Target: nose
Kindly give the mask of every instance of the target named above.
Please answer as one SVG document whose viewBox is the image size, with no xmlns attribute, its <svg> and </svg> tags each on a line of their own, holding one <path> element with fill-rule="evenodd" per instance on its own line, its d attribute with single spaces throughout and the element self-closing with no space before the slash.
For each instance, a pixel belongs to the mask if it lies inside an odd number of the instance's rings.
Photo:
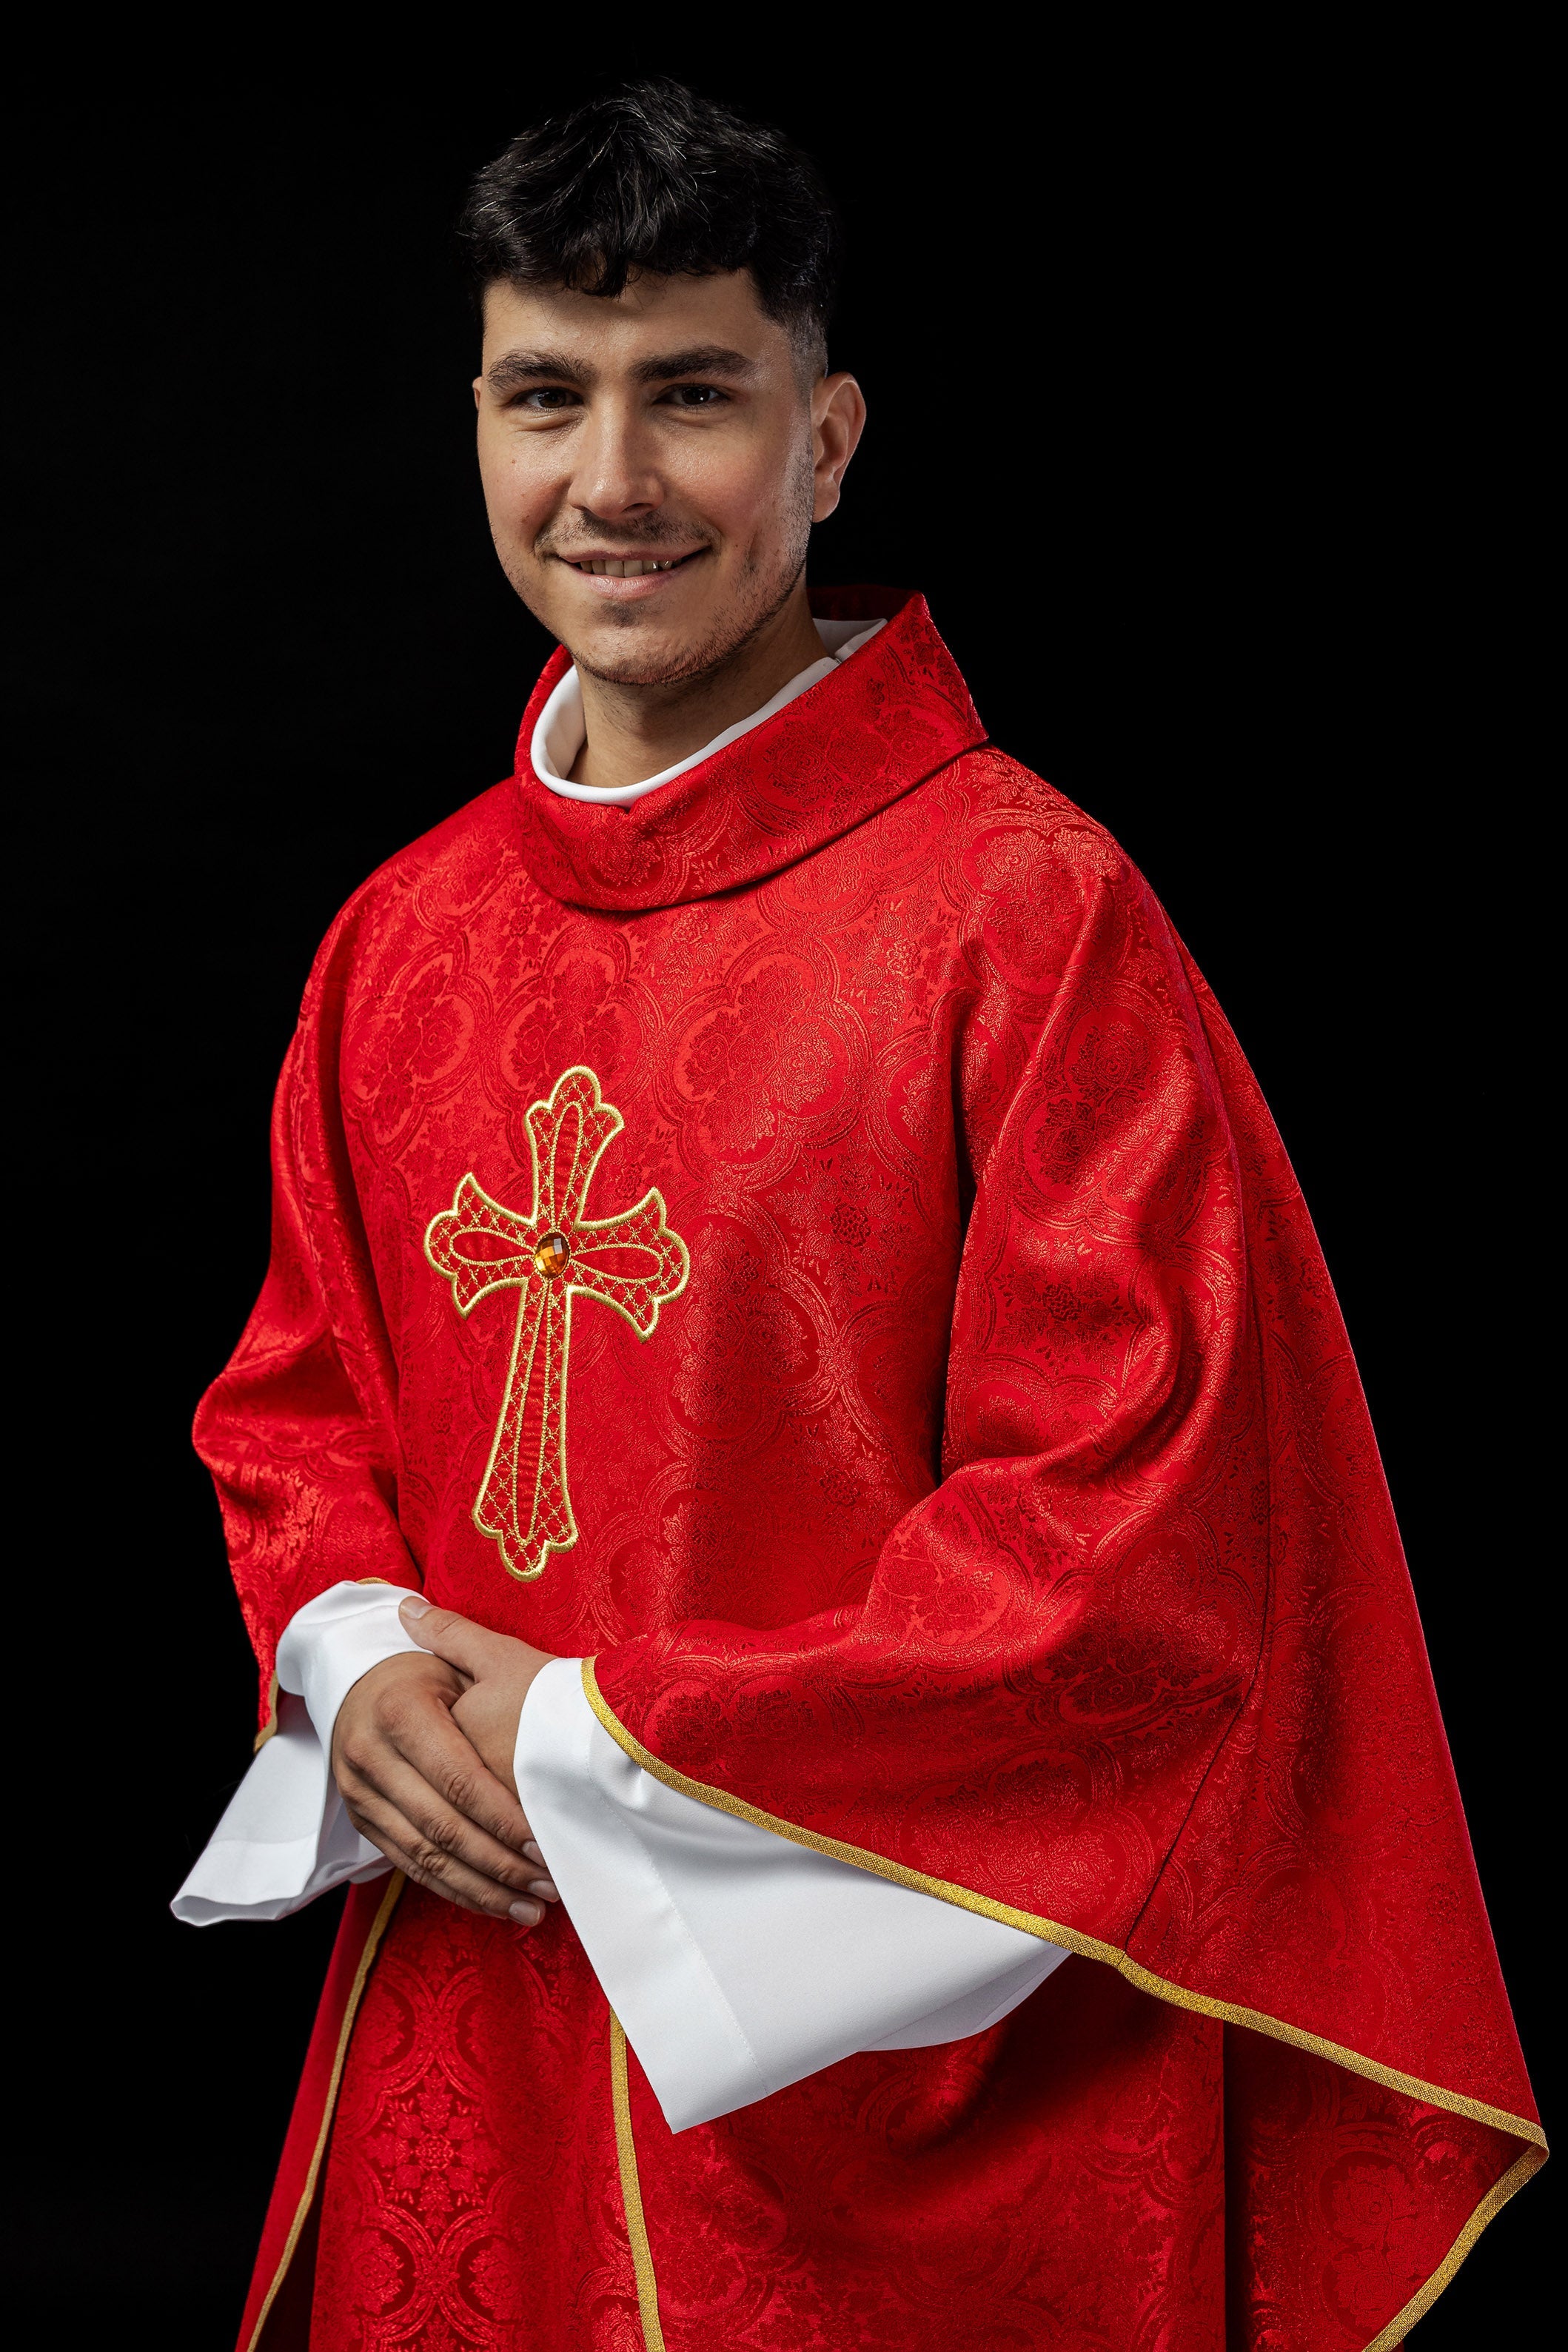
<svg viewBox="0 0 1568 2352">
<path fill-rule="evenodd" d="M 651 442 L 634 408 L 608 402 L 594 405 L 574 447 L 576 463 L 570 494 L 574 504 L 587 513 L 608 520 L 642 519 L 663 504 L 665 492 L 655 465 Z"/>
</svg>

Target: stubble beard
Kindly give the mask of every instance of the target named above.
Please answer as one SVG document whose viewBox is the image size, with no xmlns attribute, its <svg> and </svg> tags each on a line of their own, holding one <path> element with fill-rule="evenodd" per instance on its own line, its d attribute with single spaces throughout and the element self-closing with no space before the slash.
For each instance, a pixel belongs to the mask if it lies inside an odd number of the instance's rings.
<svg viewBox="0 0 1568 2352">
<path fill-rule="evenodd" d="M 728 609 L 716 615 L 704 635 L 682 646 L 637 646 L 635 635 L 647 618 L 640 606 L 606 606 L 604 617 L 611 627 L 626 633 L 628 640 L 623 657 L 606 659 L 601 653 L 592 659 L 568 646 L 577 667 L 602 683 L 628 688 L 677 688 L 703 682 L 740 656 L 791 599 L 804 572 L 812 521 L 814 476 L 809 446 L 802 453 L 783 491 L 784 526 L 773 564 L 751 560 L 740 570 L 736 593 Z M 520 597 L 542 619 L 513 566 L 507 564 L 508 574 Z"/>
</svg>

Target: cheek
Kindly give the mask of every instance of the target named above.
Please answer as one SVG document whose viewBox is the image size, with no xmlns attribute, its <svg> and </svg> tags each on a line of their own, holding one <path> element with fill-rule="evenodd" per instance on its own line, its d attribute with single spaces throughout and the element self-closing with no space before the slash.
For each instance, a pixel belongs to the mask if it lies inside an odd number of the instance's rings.
<svg viewBox="0 0 1568 2352">
<path fill-rule="evenodd" d="M 788 440 L 774 436 L 765 443 L 735 447 L 710 447 L 695 451 L 681 488 L 694 509 L 736 549 L 754 548 L 793 539 L 803 479 L 808 487 L 811 477 L 809 447 L 804 454 Z"/>
<path fill-rule="evenodd" d="M 493 532 L 510 541 L 531 541 L 548 520 L 551 506 L 550 487 L 536 464 L 530 464 L 527 444 L 490 441 L 481 429 L 479 440 L 479 465 L 481 486 Z"/>
</svg>

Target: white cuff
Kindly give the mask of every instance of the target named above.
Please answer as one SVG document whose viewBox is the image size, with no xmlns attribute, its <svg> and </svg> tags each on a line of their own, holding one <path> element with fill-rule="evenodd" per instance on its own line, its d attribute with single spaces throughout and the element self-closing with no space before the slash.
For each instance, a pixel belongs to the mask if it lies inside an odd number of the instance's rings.
<svg viewBox="0 0 1568 2352">
<path fill-rule="evenodd" d="M 336 1585 L 298 1612 L 285 1631 L 277 1654 L 279 1693 L 278 1729 L 263 1745 L 171 1907 L 186 1924 L 205 1925 L 226 1919 L 274 1919 L 286 1916 L 345 1881 L 364 1881 L 386 1873 L 391 1865 L 353 1828 L 330 1770 L 331 1743 L 337 1713 L 351 1686 L 385 1657 L 419 1649 L 403 1630 L 396 1611 L 408 1588 L 344 1582 Z"/>
<path fill-rule="evenodd" d="M 1058 1946 L 827 1856 L 671 1789 L 638 1767 L 602 1728 L 581 1687 L 580 1661 L 557 1659 L 535 1676 L 521 1713 L 514 1762 L 519 1793 L 565 1908 L 673 2130 L 679 2131 L 746 2105 L 858 2051 L 928 2046 L 982 2032 L 1020 2003 L 1068 1954 Z"/>
</svg>

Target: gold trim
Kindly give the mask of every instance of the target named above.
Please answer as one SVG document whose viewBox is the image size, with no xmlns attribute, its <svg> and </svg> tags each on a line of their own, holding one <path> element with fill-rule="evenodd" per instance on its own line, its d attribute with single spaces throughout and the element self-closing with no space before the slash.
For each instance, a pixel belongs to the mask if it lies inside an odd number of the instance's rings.
<svg viewBox="0 0 1568 2352">
<path fill-rule="evenodd" d="M 268 1698 L 268 1714 L 267 1721 L 256 1736 L 253 1744 L 253 1755 L 258 1754 L 262 1747 L 279 1729 L 279 1695 L 280 1687 L 278 1674 L 274 1669 L 269 1680 Z"/>
<path fill-rule="evenodd" d="M 1255 2031 L 1334 2063 L 1406 2095 L 1546 2147 L 1539 2124 L 1381 2063 L 1332 2041 L 1263 2013 L 1197 1992 L 1144 1969 L 1118 1947 L 1062 1924 L 995 1901 L 960 1885 L 909 1869 L 870 1851 L 811 1832 L 752 1806 L 720 1788 L 699 1782 L 659 1759 L 619 1723 L 597 1687 L 592 1657 L 581 1665 L 584 1691 L 600 1723 L 627 1755 L 667 1786 L 796 1843 L 1113 1967 L 1138 1989 L 1169 2003 Z"/>
<path fill-rule="evenodd" d="M 814 1832 L 751 1805 L 719 1787 L 702 1783 L 663 1762 L 620 1723 L 598 1689 L 592 1656 L 582 1661 L 583 1691 L 601 1725 L 631 1759 L 669 1788 L 807 1847 L 1036 1936 L 1116 1969 L 1135 1988 L 1166 2002 L 1262 2033 L 1423 2102 L 1456 2113 L 1531 2144 L 1479 2203 L 1443 2262 L 1400 2312 L 1366 2347 L 1364 2352 L 1396 2352 L 1405 2335 L 1444 2291 L 1489 2223 L 1548 2157 L 1542 2127 L 1530 2120 L 1396 2070 L 1336 2042 L 1258 2011 L 1202 1995 L 1142 1968 L 1119 1948 L 1056 1922 L 994 1901 L 968 1889 L 909 1869 L 872 1852 Z"/>
<path fill-rule="evenodd" d="M 1482 2199 L 1443 2262 L 1416 2294 L 1366 2347 L 1366 2352 L 1398 2352 L 1409 2329 L 1426 2314 L 1452 2280 L 1484 2230 L 1527 2179 L 1547 2161 L 1544 2147 L 1529 2148 Z"/>
<path fill-rule="evenodd" d="M 395 1871 L 384 1897 L 371 1926 L 351 1988 L 324 2102 L 323 2114 L 304 2188 L 284 2248 L 246 2351 L 256 2352 L 268 2316 L 289 2269 L 313 2200 L 321 2161 L 332 2118 L 349 2039 L 370 1969 L 388 1921 L 406 1882 L 403 1873 Z"/>
<path fill-rule="evenodd" d="M 614 2122 L 620 2177 L 646 2352 L 666 2352 L 658 2304 L 657 2280 L 648 2242 L 640 2189 L 637 2152 L 630 2112 L 626 2036 L 617 2017 L 611 2011 L 611 2066 Z"/>
</svg>

